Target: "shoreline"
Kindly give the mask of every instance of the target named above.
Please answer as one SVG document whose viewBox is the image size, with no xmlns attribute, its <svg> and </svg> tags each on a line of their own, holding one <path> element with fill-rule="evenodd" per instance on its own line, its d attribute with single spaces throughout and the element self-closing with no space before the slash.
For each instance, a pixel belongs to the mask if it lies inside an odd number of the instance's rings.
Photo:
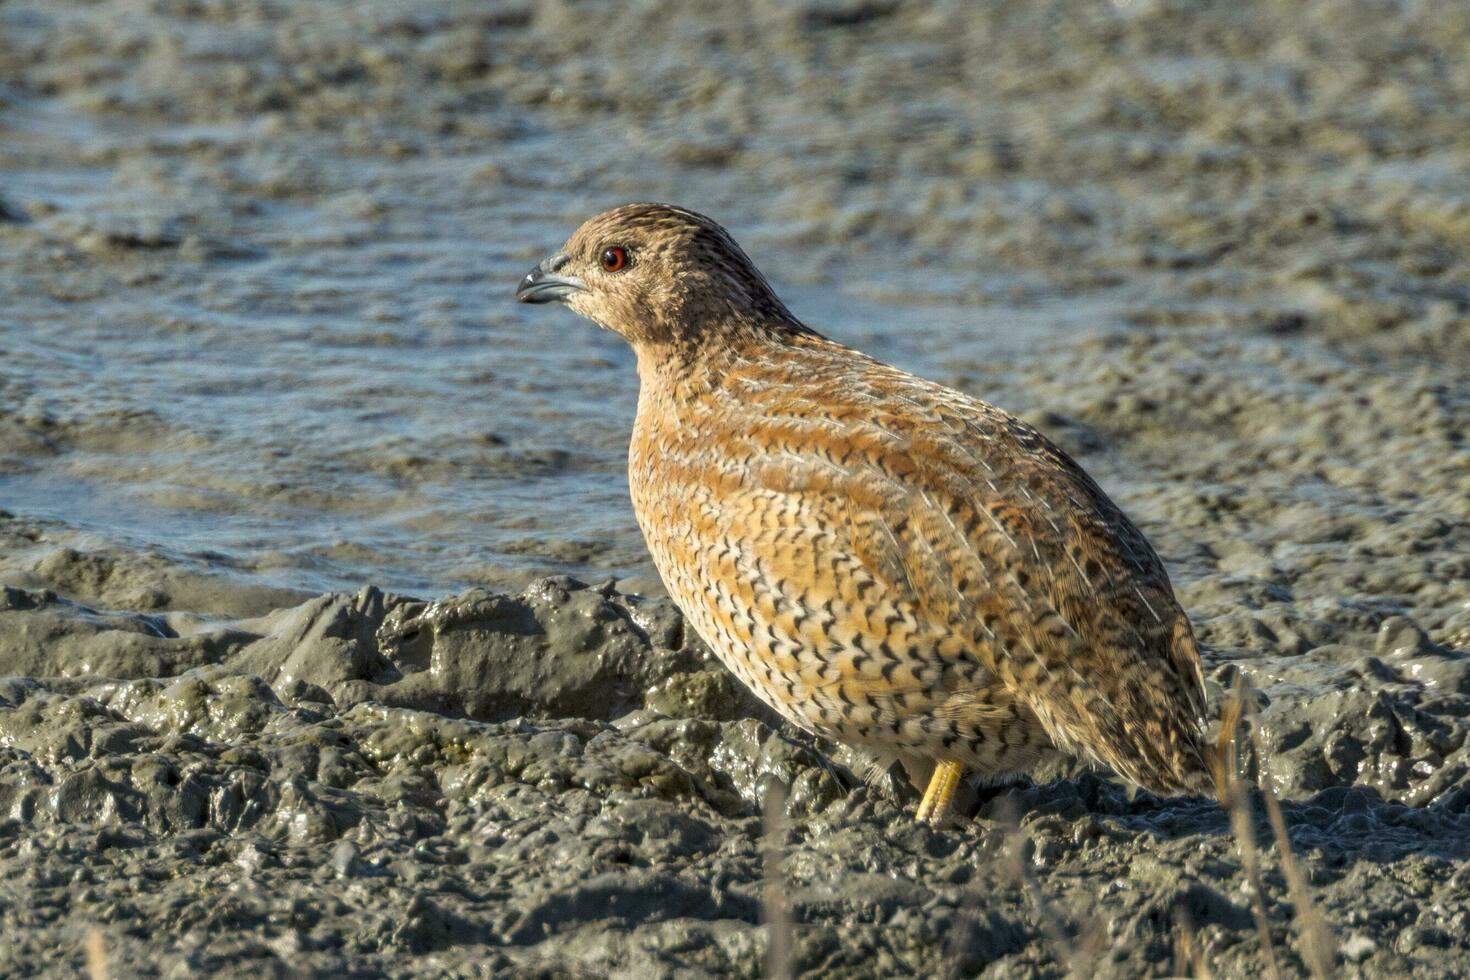
<svg viewBox="0 0 1470 980">
<path fill-rule="evenodd" d="M 0 660 L 29 675 L 0 680 L 0 919 L 11 936 L 0 969 L 27 972 L 57 953 L 80 969 L 85 943 L 99 941 L 118 974 L 237 973 L 243 961 L 311 972 L 437 970 L 544 975 L 684 970 L 751 976 L 763 953 L 767 793 L 784 786 L 782 872 L 794 920 L 792 962 L 799 973 L 1049 969 L 1058 959 L 1086 955 L 1101 973 L 1138 974 L 1172 954 L 1187 920 L 1193 947 L 1220 976 L 1263 968 L 1230 820 L 1209 800 L 1152 798 L 1077 768 L 985 792 L 977 815 L 941 832 L 912 824 L 913 793 L 892 780 L 865 783 L 862 758 L 780 724 L 715 663 L 669 603 L 554 576 L 513 595 L 478 589 L 428 602 L 364 587 L 233 620 L 102 609 L 44 590 L 5 586 L 0 601 Z M 1461 953 L 1434 910 L 1461 906 L 1470 839 L 1470 790 L 1454 774 L 1469 765 L 1470 656 L 1438 646 L 1401 616 L 1384 622 L 1375 650 L 1338 654 L 1343 682 L 1317 706 L 1294 704 L 1287 660 L 1227 661 L 1206 649 L 1212 681 L 1242 669 L 1259 687 L 1269 772 L 1316 899 L 1349 965 L 1370 957 L 1376 970 L 1455 969 Z M 1278 954 L 1297 964 L 1286 884 L 1268 848 L 1265 887 Z M 1418 764 L 1420 740 L 1460 743 L 1430 773 Z M 1108 922 L 1107 941 L 1058 951 L 1056 934 L 1085 936 Z M 1336 778 L 1346 746 L 1357 746 L 1357 779 Z M 1391 946 L 1369 921 L 1404 921 Z M 1372 693 L 1350 679 L 1361 668 L 1381 674 Z M 1015 878 L 1014 848 L 1023 847 L 1027 879 Z M 1256 838 L 1271 839 L 1258 801 Z"/>
</svg>

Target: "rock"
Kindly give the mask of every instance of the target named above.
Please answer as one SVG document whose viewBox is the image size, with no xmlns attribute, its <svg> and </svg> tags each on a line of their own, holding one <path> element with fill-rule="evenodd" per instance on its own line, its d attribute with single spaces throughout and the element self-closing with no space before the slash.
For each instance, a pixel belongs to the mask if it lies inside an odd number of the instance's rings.
<svg viewBox="0 0 1470 980">
<path fill-rule="evenodd" d="M 646 688 L 702 661 L 703 649 L 672 636 L 664 623 L 668 615 L 648 608 L 652 603 L 595 590 L 570 578 L 543 579 L 515 598 L 476 590 L 431 604 L 399 604 L 387 614 L 377 636 L 386 657 L 403 676 L 390 691 L 376 692 L 394 703 L 430 705 L 481 719 L 501 719 L 529 713 L 557 716 L 611 719 L 642 705 Z M 662 645 L 676 641 L 677 649 Z"/>
<path fill-rule="evenodd" d="M 1343 943 L 1340 952 L 1347 961 L 1353 963 L 1360 963 L 1372 956 L 1377 947 L 1375 942 L 1369 938 L 1359 933 L 1355 933 Z"/>
</svg>

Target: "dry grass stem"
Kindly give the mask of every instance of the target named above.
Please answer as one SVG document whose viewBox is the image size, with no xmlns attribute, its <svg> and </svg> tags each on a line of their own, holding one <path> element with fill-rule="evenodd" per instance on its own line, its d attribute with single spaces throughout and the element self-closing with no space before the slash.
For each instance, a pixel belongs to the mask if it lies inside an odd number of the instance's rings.
<svg viewBox="0 0 1470 980">
<path fill-rule="evenodd" d="M 100 930 L 95 927 L 90 927 L 86 935 L 84 942 L 85 963 L 89 980 L 108 980 L 109 976 L 106 948 L 104 938 Z"/>
<path fill-rule="evenodd" d="M 1291 845 L 1283 812 L 1267 778 L 1263 776 L 1258 782 L 1280 857 L 1294 911 L 1294 918 L 1300 932 L 1305 963 L 1315 980 L 1325 980 L 1335 973 L 1336 941 L 1330 928 L 1311 897 L 1308 881 Z M 1253 702 L 1248 701 L 1247 726 L 1257 760 L 1264 758 L 1257 728 L 1257 720 Z"/>
<path fill-rule="evenodd" d="M 1193 980 L 1213 980 L 1213 975 L 1204 957 L 1203 945 L 1200 941 L 1198 932 L 1192 919 L 1186 910 L 1182 908 L 1177 911 L 1179 931 L 1176 938 L 1174 973 L 1178 977 L 1189 977 Z"/>
<path fill-rule="evenodd" d="M 1081 942 L 1069 937 L 1063 918 L 1050 904 L 1027 868 L 1024 850 L 1026 839 L 1020 828 L 1019 815 L 1008 799 L 1001 807 L 1001 820 L 1007 829 L 1005 849 L 1010 871 L 1026 895 L 1058 962 L 1066 968 L 1069 977 L 1084 978 L 1093 976 L 1092 966 L 1105 938 L 1105 931 L 1099 922 L 1092 920 L 1080 931 Z"/>
<path fill-rule="evenodd" d="M 1261 945 L 1261 952 L 1266 976 L 1272 980 L 1280 980 L 1280 973 L 1268 915 L 1247 785 L 1238 775 L 1238 724 L 1248 693 L 1243 676 L 1237 673 L 1237 683 L 1222 714 L 1222 729 L 1220 735 L 1221 778 L 1220 791 L 1222 802 L 1227 808 L 1249 887 L 1252 893 L 1252 913 Z"/>
<path fill-rule="evenodd" d="M 972 890 L 966 893 L 956 915 L 957 927 L 952 930 L 946 941 L 946 954 L 944 971 L 941 975 L 944 980 L 956 980 L 963 974 L 964 946 L 969 940 L 969 931 L 978 927 L 978 893 Z"/>
<path fill-rule="evenodd" d="M 763 894 L 763 916 L 768 934 L 765 976 L 771 980 L 789 980 L 792 976 L 793 927 L 790 906 L 781 869 L 785 845 L 784 808 L 787 795 L 785 786 L 772 779 L 765 798 L 763 854 L 764 871 Z"/>
</svg>

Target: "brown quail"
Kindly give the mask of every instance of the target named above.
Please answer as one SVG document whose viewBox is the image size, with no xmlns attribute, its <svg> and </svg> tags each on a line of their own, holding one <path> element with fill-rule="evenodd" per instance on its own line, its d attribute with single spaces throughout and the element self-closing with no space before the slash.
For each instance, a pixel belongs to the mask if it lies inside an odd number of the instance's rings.
<svg viewBox="0 0 1470 980">
<path fill-rule="evenodd" d="M 663 204 L 630 204 L 593 217 L 521 282 L 516 297 L 530 303 L 559 301 L 631 342 L 642 384 L 628 463 L 635 514 L 669 595 L 721 660 L 764 701 L 792 723 L 932 775 L 917 816 L 939 822 L 965 772 L 993 778 L 1026 770 L 1057 750 L 1108 767 L 1131 783 L 1161 793 L 1207 791 L 1212 785 L 1201 666 L 1190 623 L 1174 598 L 1165 570 L 1147 540 L 1077 464 L 1030 425 L 982 401 L 895 369 L 818 334 L 792 315 L 729 234 L 707 217 Z"/>
</svg>

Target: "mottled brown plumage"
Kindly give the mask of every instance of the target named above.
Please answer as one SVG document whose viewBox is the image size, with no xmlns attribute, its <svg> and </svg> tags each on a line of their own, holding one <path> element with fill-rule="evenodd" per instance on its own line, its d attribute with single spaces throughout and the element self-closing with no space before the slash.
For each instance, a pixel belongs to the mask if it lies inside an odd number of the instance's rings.
<svg viewBox="0 0 1470 980">
<path fill-rule="evenodd" d="M 1189 622 L 1173 596 L 1164 567 L 1144 537 L 1075 462 L 1026 423 L 984 402 L 890 367 L 813 332 L 789 312 L 738 246 L 712 220 L 672 206 L 638 203 L 595 216 L 521 284 L 523 301 L 557 300 L 628 339 L 637 354 L 641 391 L 628 465 L 636 516 L 671 597 L 723 662 L 766 703 L 797 725 L 873 751 L 916 770 L 967 771 L 991 777 L 1022 771 L 1057 749 L 1108 767 L 1131 782 L 1162 793 L 1203 791 L 1211 786 L 1200 662 Z"/>
</svg>

